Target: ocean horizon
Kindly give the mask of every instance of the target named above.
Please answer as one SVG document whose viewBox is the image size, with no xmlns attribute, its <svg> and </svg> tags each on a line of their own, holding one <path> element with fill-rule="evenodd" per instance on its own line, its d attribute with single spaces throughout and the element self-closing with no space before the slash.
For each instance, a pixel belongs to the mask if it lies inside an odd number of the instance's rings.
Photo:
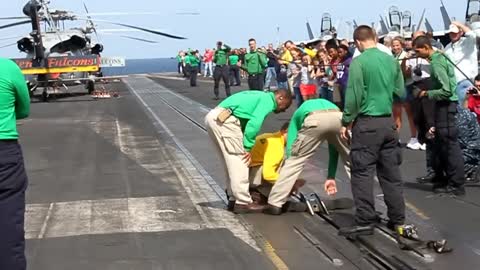
<svg viewBox="0 0 480 270">
<path fill-rule="evenodd" d="M 177 62 L 176 58 L 148 58 L 146 59 L 126 59 L 125 61 L 126 67 L 114 67 L 102 68 L 103 76 L 114 76 L 136 74 L 154 73 L 171 72 L 177 72 Z"/>
</svg>

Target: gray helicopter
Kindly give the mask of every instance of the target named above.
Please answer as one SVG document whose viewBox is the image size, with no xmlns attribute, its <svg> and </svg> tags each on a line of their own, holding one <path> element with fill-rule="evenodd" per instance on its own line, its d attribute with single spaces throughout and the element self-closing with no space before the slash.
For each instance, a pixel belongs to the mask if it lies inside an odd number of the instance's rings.
<svg viewBox="0 0 480 270">
<path fill-rule="evenodd" d="M 17 63 L 28 80 L 32 95 L 39 89 L 43 89 L 41 95 L 43 100 L 47 101 L 52 89 L 57 89 L 59 84 L 67 89 L 67 85 L 84 84 L 88 93 L 93 93 L 95 86 L 95 80 L 101 77 L 102 81 L 113 79 L 118 79 L 118 77 L 103 77 L 101 73 L 101 54 L 104 46 L 98 42 L 99 34 L 94 23 L 104 23 L 123 27 L 127 30 L 137 31 L 179 40 L 186 39 L 185 37 L 169 34 L 153 29 L 123 23 L 91 18 L 102 13 L 89 13 L 86 5 L 84 4 L 86 14 L 78 15 L 68 11 L 51 9 L 49 0 L 30 0 L 23 8 L 24 16 L 0 18 L 0 20 L 16 20 L 16 22 L 0 26 L 0 30 L 30 23 L 33 31 L 27 36 L 23 37 L 16 42 L 17 48 L 22 52 L 26 54 L 26 58 L 12 59 Z M 87 24 L 83 27 L 65 28 L 65 21 L 83 21 Z M 140 42 L 157 43 L 156 41 L 127 35 L 121 37 L 132 39 Z M 198 15 L 194 13 L 184 13 L 180 15 Z M 142 14 L 156 14 L 152 12 L 146 12 Z M 103 13 L 103 15 L 111 15 L 115 13 Z M 116 13 L 120 14 L 135 14 L 133 13 Z M 95 36 L 96 42 L 91 36 Z"/>
</svg>

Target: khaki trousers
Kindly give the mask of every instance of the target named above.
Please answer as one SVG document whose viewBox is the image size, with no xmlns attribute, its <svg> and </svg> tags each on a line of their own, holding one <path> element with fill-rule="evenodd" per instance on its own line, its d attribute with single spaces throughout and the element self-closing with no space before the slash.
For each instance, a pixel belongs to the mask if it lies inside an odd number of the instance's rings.
<svg viewBox="0 0 480 270">
<path fill-rule="evenodd" d="M 263 180 L 263 176 L 262 174 L 263 170 L 263 166 L 257 166 L 253 167 L 250 167 L 249 178 L 251 187 L 255 187 L 257 190 L 259 192 L 266 197 L 269 197 L 272 187 L 272 183 Z"/>
<path fill-rule="evenodd" d="M 350 169 L 349 148 L 347 143 L 340 138 L 340 134 L 342 113 L 334 111 L 315 111 L 305 118 L 302 128 L 298 133 L 298 136 L 292 147 L 291 156 L 285 161 L 284 165 L 280 170 L 279 178 L 273 187 L 270 194 L 268 203 L 273 206 L 280 207 L 287 201 L 292 188 L 302 172 L 306 161 L 315 154 L 316 150 L 325 140 L 336 148 L 340 156 L 344 163 L 348 176 L 350 177 Z"/>
<path fill-rule="evenodd" d="M 205 122 L 208 133 L 224 162 L 224 168 L 226 168 L 226 182 L 227 192 L 230 197 L 230 200 L 235 200 L 237 204 L 248 204 L 252 202 L 249 192 L 249 169 L 242 159 L 245 152 L 243 145 L 243 133 L 241 129 L 240 122 L 235 116 L 231 116 L 222 124 L 217 119 L 218 115 L 225 109 L 219 108 L 215 108 L 209 112 L 205 118 Z"/>
</svg>

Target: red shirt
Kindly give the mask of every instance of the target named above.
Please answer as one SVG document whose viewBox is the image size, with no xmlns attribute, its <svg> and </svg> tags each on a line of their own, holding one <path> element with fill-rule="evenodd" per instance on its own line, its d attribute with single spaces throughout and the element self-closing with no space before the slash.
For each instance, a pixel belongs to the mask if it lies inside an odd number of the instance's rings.
<svg viewBox="0 0 480 270">
<path fill-rule="evenodd" d="M 213 61 L 213 57 L 214 55 L 212 50 L 207 50 L 209 51 L 205 52 L 204 57 L 204 62 L 211 62 Z"/>
<path fill-rule="evenodd" d="M 480 96 L 478 95 L 474 95 L 476 96 L 470 96 L 468 100 L 468 109 L 476 114 L 477 118 L 477 120 L 480 124 Z"/>
</svg>

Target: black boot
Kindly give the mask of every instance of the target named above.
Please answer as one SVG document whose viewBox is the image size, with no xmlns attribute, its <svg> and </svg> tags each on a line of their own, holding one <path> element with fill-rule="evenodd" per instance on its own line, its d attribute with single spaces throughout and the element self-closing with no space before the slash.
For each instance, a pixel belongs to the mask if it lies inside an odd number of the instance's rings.
<svg viewBox="0 0 480 270">
<path fill-rule="evenodd" d="M 434 193 L 439 194 L 446 194 L 458 196 L 463 196 L 466 194 L 465 189 L 463 186 L 457 187 L 450 185 L 446 185 L 448 186 L 438 187 L 434 188 Z"/>
<path fill-rule="evenodd" d="M 271 215 L 281 215 L 283 211 L 282 212 L 282 208 L 274 206 L 269 204 L 263 211 L 263 213 Z"/>
<path fill-rule="evenodd" d="M 422 184 L 429 183 L 433 183 L 435 179 L 435 173 L 431 172 L 426 175 L 425 176 L 416 178 L 417 182 Z"/>
</svg>

